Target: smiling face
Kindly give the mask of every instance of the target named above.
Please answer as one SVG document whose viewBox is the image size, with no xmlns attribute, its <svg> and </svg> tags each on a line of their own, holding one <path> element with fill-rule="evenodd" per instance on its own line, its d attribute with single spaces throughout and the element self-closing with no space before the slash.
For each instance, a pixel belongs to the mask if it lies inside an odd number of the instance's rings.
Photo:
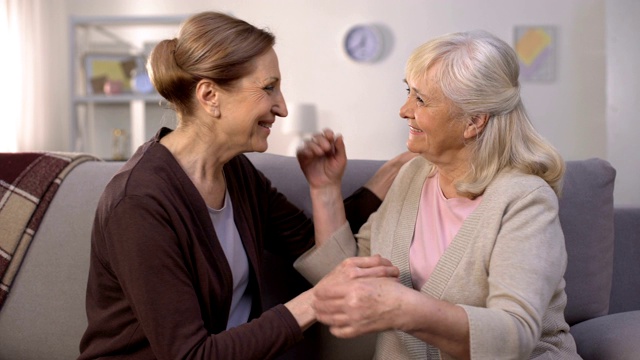
<svg viewBox="0 0 640 360">
<path fill-rule="evenodd" d="M 454 164 L 464 157 L 465 140 L 464 135 L 465 127 L 463 122 L 453 116 L 456 112 L 451 102 L 445 97 L 436 80 L 436 76 L 439 65 L 435 64 L 428 71 L 426 76 L 415 79 L 406 79 L 408 90 L 407 100 L 400 110 L 400 116 L 407 121 L 409 128 L 409 136 L 407 142 L 407 148 L 414 153 L 418 153 L 437 166 Z"/>
<path fill-rule="evenodd" d="M 241 152 L 265 152 L 268 146 L 267 140 L 276 116 L 286 117 L 288 113 L 282 92 L 280 88 L 280 74 L 277 56 L 274 50 L 270 50 L 253 60 L 253 71 L 238 81 L 231 90 L 221 92 L 219 99 L 221 119 L 221 129 L 225 136 L 226 143 L 232 148 L 236 148 Z"/>
</svg>

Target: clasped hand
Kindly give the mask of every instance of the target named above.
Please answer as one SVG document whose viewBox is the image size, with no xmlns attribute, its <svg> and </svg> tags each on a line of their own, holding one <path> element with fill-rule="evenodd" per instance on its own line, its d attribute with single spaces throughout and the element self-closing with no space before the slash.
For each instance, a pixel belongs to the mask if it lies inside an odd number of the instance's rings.
<svg viewBox="0 0 640 360">
<path fill-rule="evenodd" d="M 401 306 L 396 297 L 405 287 L 398 282 L 399 270 L 386 259 L 378 255 L 369 257 L 356 257 L 346 259 L 314 287 L 314 300 L 312 305 L 315 311 L 317 320 L 328 326 L 331 333 L 335 336 L 345 338 L 354 337 L 367 333 L 396 328 L 397 315 Z"/>
<path fill-rule="evenodd" d="M 297 150 L 297 158 L 301 168 L 309 184 L 313 188 L 320 188 L 333 185 L 340 185 L 346 166 L 347 160 L 346 155 L 345 146 L 342 136 L 334 134 L 332 130 L 326 129 L 319 133 L 312 135 L 309 139 L 305 140 L 304 145 Z"/>
</svg>

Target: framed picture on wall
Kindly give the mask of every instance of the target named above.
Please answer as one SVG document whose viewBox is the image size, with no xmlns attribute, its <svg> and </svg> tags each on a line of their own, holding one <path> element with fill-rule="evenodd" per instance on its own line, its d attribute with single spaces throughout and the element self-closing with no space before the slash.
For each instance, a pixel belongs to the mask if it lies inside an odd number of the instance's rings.
<svg viewBox="0 0 640 360">
<path fill-rule="evenodd" d="M 127 93 L 131 92 L 131 88 L 130 84 L 132 71 L 136 69 L 138 63 L 137 57 L 130 54 L 89 53 L 84 56 L 84 68 L 86 83 L 86 93 L 89 95 L 103 94 L 107 95 L 112 94 Z"/>
<path fill-rule="evenodd" d="M 550 82 L 556 80 L 556 67 L 557 47 L 556 28 L 553 26 L 516 26 L 514 30 L 514 45 L 520 64 L 520 78 L 524 81 L 533 81 Z"/>
</svg>

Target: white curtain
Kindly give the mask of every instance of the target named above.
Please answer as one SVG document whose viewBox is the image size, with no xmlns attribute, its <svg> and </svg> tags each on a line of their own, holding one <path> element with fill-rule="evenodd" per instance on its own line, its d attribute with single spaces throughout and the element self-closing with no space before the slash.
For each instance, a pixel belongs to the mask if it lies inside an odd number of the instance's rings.
<svg viewBox="0 0 640 360">
<path fill-rule="evenodd" d="M 0 132 L 0 151 L 5 152 L 17 151 L 17 139 L 18 129 L 20 125 L 20 113 L 19 104 L 22 85 L 19 73 L 22 72 L 19 53 L 20 47 L 17 25 L 12 14 L 13 10 L 11 3 L 18 1 L 1 0 L 0 13 L 0 44 L 5 45 L 5 52 L 0 57 L 0 73 L 4 79 L 3 84 L 0 84 L 0 100 L 4 111 L 4 115 L 0 121 L 0 127 L 4 130 Z"/>
<path fill-rule="evenodd" d="M 57 150 L 51 147 L 59 147 L 47 137 L 50 129 L 59 128 L 54 132 L 67 131 L 56 123 L 56 106 L 52 106 L 55 96 L 52 92 L 67 91 L 65 87 L 61 89 L 52 86 L 52 74 L 61 70 L 51 66 L 59 56 L 53 52 L 54 47 L 50 40 L 58 34 L 51 34 L 46 25 L 54 23 L 55 14 L 61 12 L 55 6 L 60 5 L 60 1 L 38 0 L 0 0 L 0 43 L 5 47 L 0 56 L 2 79 L 0 83 L 0 100 L 4 103 L 2 107 L 4 113 L 0 121 L 0 151 L 24 151 Z M 64 70 L 61 75 L 65 76 Z"/>
</svg>

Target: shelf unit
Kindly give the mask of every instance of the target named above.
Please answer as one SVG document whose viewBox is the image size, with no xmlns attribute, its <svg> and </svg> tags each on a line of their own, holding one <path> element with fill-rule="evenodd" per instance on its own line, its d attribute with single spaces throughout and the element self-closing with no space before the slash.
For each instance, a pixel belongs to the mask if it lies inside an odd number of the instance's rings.
<svg viewBox="0 0 640 360">
<path fill-rule="evenodd" d="M 188 16 L 182 15 L 175 16 L 145 16 L 141 17 L 121 16 L 95 16 L 71 17 L 69 23 L 70 57 L 70 101 L 72 121 L 70 132 L 70 148 L 74 151 L 91 153 L 104 158 L 111 158 L 115 151 L 110 148 L 112 133 L 116 128 L 126 128 L 128 132 L 124 157 L 130 156 L 149 136 L 147 129 L 148 108 L 152 107 L 161 112 L 165 111 L 158 104 L 164 99 L 155 92 L 137 92 L 126 89 L 128 84 L 123 84 L 126 91 L 105 94 L 100 88 L 93 88 L 90 77 L 95 74 L 88 74 L 86 57 L 97 54 L 112 56 L 128 56 L 132 59 L 144 59 L 154 44 L 163 39 L 175 37 L 180 25 Z M 161 113 L 159 117 L 167 117 Z"/>
</svg>

